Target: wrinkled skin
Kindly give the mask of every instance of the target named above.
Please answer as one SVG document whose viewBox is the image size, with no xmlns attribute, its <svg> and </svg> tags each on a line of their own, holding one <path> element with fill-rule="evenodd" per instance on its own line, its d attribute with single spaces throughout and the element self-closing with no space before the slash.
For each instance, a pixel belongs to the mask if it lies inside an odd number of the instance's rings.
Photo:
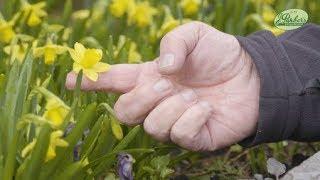
<svg viewBox="0 0 320 180">
<path fill-rule="evenodd" d="M 130 125 L 143 124 L 145 131 L 159 141 L 171 141 L 189 150 L 198 151 L 216 150 L 237 142 L 255 133 L 258 115 L 260 82 L 258 72 L 250 57 L 240 45 L 234 36 L 228 35 L 200 22 L 192 22 L 181 26 L 168 33 L 161 41 L 160 50 L 160 56 L 153 61 L 135 65 L 123 64 L 113 66 L 110 71 L 100 74 L 97 83 L 84 78 L 82 84 L 82 90 L 96 90 L 118 92 L 124 93 L 117 101 L 114 108 L 119 119 L 122 123 Z M 74 88 L 77 74 L 70 72 L 67 78 L 66 86 L 70 89 Z"/>
</svg>

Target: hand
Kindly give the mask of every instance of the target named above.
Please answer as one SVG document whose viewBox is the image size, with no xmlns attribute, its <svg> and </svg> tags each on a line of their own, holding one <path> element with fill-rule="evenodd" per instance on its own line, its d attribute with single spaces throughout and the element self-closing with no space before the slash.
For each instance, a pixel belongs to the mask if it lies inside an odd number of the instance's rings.
<svg viewBox="0 0 320 180">
<path fill-rule="evenodd" d="M 161 41 L 160 48 L 160 57 L 151 62 L 132 65 L 127 64 L 113 65 L 110 71 L 100 74 L 97 83 L 84 78 L 82 84 L 82 90 L 95 90 L 119 92 L 123 92 L 114 107 L 116 114 L 120 121 L 128 125 L 143 124 L 145 131 L 160 141 L 170 140 L 185 148 L 196 151 L 213 150 L 233 144 L 253 134 L 255 130 L 258 116 L 260 81 L 256 68 L 250 57 L 240 45 L 234 36 L 226 34 L 200 22 L 193 22 L 181 26 L 168 33 Z M 70 89 L 74 88 L 76 79 L 76 73 L 69 73 L 67 79 L 66 86 Z"/>
</svg>

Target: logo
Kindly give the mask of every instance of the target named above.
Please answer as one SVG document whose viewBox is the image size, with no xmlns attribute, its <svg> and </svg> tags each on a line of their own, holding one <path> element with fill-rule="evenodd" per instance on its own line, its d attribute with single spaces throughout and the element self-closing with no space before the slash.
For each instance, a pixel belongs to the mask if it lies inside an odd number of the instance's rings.
<svg viewBox="0 0 320 180">
<path fill-rule="evenodd" d="M 304 10 L 298 9 L 289 9 L 282 12 L 277 15 L 274 21 L 274 25 L 278 28 L 284 30 L 292 30 L 300 27 L 304 25 L 308 20 L 308 15 Z"/>
</svg>

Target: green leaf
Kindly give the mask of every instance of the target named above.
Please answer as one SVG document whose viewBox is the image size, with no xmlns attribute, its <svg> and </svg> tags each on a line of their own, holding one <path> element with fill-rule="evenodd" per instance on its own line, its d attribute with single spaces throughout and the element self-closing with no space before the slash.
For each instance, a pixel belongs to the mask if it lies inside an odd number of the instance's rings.
<svg viewBox="0 0 320 180">
<path fill-rule="evenodd" d="M 9 156 L 5 156 L 6 160 L 4 172 L 4 179 L 11 179 L 13 176 L 13 171 L 15 164 L 15 156 L 17 145 L 17 141 L 18 137 L 16 131 L 16 124 L 22 113 L 24 102 L 26 100 L 27 90 L 28 92 L 29 83 L 32 71 L 32 65 L 33 59 L 30 51 L 29 51 L 24 61 L 21 71 L 18 77 L 18 65 L 16 60 L 10 72 L 8 83 L 6 91 L 7 97 L 6 95 L 5 105 L 2 110 L 4 114 L 4 122 L 6 126 L 3 127 L 6 128 L 4 136 L 8 137 L 4 143 L 8 148 L 7 152 Z"/>
<path fill-rule="evenodd" d="M 66 137 L 66 141 L 68 142 L 70 147 L 71 147 L 75 146 L 78 141 L 81 137 L 83 132 L 84 132 L 85 128 L 87 128 L 91 121 L 94 117 L 96 112 L 96 103 L 91 103 L 93 104 L 89 104 L 85 110 L 81 113 L 80 119 L 76 124 L 76 125 L 69 135 Z"/>
<path fill-rule="evenodd" d="M 157 170 L 160 170 L 165 168 L 169 165 L 170 161 L 170 159 L 169 155 L 164 155 L 166 156 L 159 156 L 152 159 L 150 163 L 152 166 L 153 167 Z"/>
<path fill-rule="evenodd" d="M 131 143 L 138 133 L 142 130 L 140 125 L 139 125 L 135 127 L 116 145 L 112 152 L 113 153 L 119 152 L 124 149 Z M 109 168 L 112 163 L 113 163 L 115 159 L 115 155 L 112 156 L 101 163 L 100 163 L 98 167 L 95 168 L 95 174 L 98 174 L 104 170 Z"/>
<path fill-rule="evenodd" d="M 91 153 L 92 150 L 95 143 L 96 143 L 101 132 L 101 128 L 102 124 L 105 119 L 105 116 L 103 115 L 101 116 L 100 116 L 98 120 L 94 125 L 90 132 L 84 141 L 81 150 L 81 157 L 86 156 Z"/>
<path fill-rule="evenodd" d="M 46 167 L 46 171 L 41 173 L 40 178 L 41 179 L 45 179 L 49 177 L 58 168 L 59 164 L 64 164 L 68 160 L 68 156 L 70 155 L 73 150 L 73 149 L 77 142 L 81 139 L 83 132 L 88 125 L 89 125 L 95 114 L 96 110 L 96 103 L 92 103 L 87 106 L 85 110 L 81 113 L 80 118 L 76 125 L 71 132 L 65 139 L 68 142 L 69 146 L 65 148 L 60 148 L 57 152 L 57 156 L 56 158 L 52 160 L 51 164 Z"/>
<path fill-rule="evenodd" d="M 31 154 L 31 156 L 30 160 L 27 164 L 24 175 L 23 174 L 23 179 L 27 180 L 31 180 L 38 179 L 39 173 L 40 171 L 41 173 L 41 167 L 45 160 L 49 145 L 50 141 L 50 135 L 52 130 L 50 126 L 49 125 L 45 125 L 41 130 L 37 138 L 37 140 L 34 148 Z"/>
<path fill-rule="evenodd" d="M 140 125 L 135 126 L 131 131 L 130 129 L 130 131 L 117 145 L 113 150 L 114 151 L 118 151 L 123 149 L 127 147 L 133 140 L 136 136 L 142 129 Z"/>
<path fill-rule="evenodd" d="M 84 166 L 84 162 L 80 161 L 73 163 L 69 165 L 65 168 L 64 169 L 64 170 L 53 178 L 51 179 L 56 180 L 70 180 L 75 179 L 75 176 L 81 171 Z"/>
<path fill-rule="evenodd" d="M 112 132 L 115 137 L 117 140 L 121 140 L 123 137 L 123 132 L 120 124 L 114 112 L 114 111 L 110 105 L 106 103 L 101 103 L 100 105 L 99 103 L 98 109 L 102 109 L 103 108 L 109 112 L 110 114 L 110 120 Z"/>
</svg>

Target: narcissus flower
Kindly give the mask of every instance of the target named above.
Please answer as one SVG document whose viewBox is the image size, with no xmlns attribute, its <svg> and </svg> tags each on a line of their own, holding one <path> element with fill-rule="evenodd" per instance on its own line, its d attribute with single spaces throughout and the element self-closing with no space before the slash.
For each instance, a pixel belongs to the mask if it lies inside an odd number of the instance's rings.
<svg viewBox="0 0 320 180">
<path fill-rule="evenodd" d="M 49 42 L 48 44 L 42 47 L 35 48 L 33 52 L 34 57 L 39 57 L 44 56 L 45 64 L 53 64 L 53 63 L 58 55 L 64 53 L 67 49 L 63 46 L 58 45 L 54 44 L 51 43 L 53 42 Z"/>
<path fill-rule="evenodd" d="M 1 21 L 0 19 L 0 42 L 5 43 L 9 43 L 11 40 L 15 35 L 15 33 L 13 29 L 13 23 L 9 22 L 7 22 L 3 20 Z"/>
<path fill-rule="evenodd" d="M 27 21 L 28 26 L 32 27 L 35 26 L 39 25 L 42 21 L 41 18 L 42 18 L 48 15 L 47 14 L 43 9 L 46 5 L 46 3 L 45 2 L 41 2 L 34 4 L 30 4 L 26 2 L 25 1 L 22 8 L 23 18 L 28 18 Z"/>
<path fill-rule="evenodd" d="M 67 142 L 61 138 L 63 136 L 63 132 L 61 130 L 57 130 L 57 131 L 52 132 L 50 136 L 50 142 L 47 153 L 46 160 L 47 161 L 51 160 L 52 159 L 56 156 L 56 149 L 57 145 L 59 147 L 66 147 L 68 146 L 68 142 Z"/>
<path fill-rule="evenodd" d="M 56 154 L 56 147 L 66 147 L 68 146 L 68 142 L 67 142 L 61 138 L 63 136 L 63 132 L 59 130 L 55 131 L 50 134 L 50 141 L 46 156 L 45 160 L 46 162 L 54 158 L 55 158 Z M 32 139 L 34 140 L 30 143 L 22 150 L 21 155 L 23 158 L 27 156 L 34 148 L 37 140 L 36 139 Z"/>
<path fill-rule="evenodd" d="M 83 70 L 83 74 L 91 80 L 93 81 L 97 81 L 98 77 L 98 73 L 103 72 L 104 72 L 110 69 L 110 65 L 105 63 L 100 62 L 102 58 L 102 50 L 100 49 L 86 49 L 83 45 L 79 43 L 75 43 L 74 48 L 75 49 L 69 49 L 69 52 L 71 56 L 74 61 L 73 66 L 73 71 L 77 73 L 81 70 Z"/>
<path fill-rule="evenodd" d="M 169 8 L 166 5 L 165 10 L 165 18 L 163 23 L 161 27 L 160 26 L 160 30 L 157 33 L 157 37 L 160 38 L 167 33 L 176 27 L 180 24 L 180 21 L 174 18 Z M 187 19 L 183 19 L 182 22 L 183 23 L 187 22 L 188 21 Z"/>
<path fill-rule="evenodd" d="M 70 108 L 62 101 L 58 98 L 50 98 L 52 99 L 48 99 L 45 107 L 46 111 L 44 113 L 43 117 L 47 119 L 49 121 L 54 125 L 58 127 L 59 126 L 61 125 L 66 117 L 70 110 Z"/>
<path fill-rule="evenodd" d="M 143 62 L 140 60 L 142 59 L 140 54 L 137 50 L 137 44 L 135 42 L 131 42 L 128 54 L 128 63 L 139 63 Z"/>
<path fill-rule="evenodd" d="M 276 16 L 276 14 L 274 10 L 273 10 L 271 6 L 269 6 L 265 5 L 264 7 L 263 5 L 262 18 L 263 20 L 268 23 L 272 23 L 274 20 Z"/>
<path fill-rule="evenodd" d="M 154 7 L 150 6 L 149 2 L 145 1 L 146 2 L 141 2 L 134 5 L 129 6 L 128 9 L 128 23 L 131 24 L 135 24 L 139 27 L 145 27 L 151 24 L 152 23 L 153 17 L 157 12 L 157 11 Z"/>
<path fill-rule="evenodd" d="M 113 16 L 118 17 L 118 18 L 123 16 L 127 11 L 129 3 L 134 3 L 134 1 L 132 0 L 113 0 L 109 7 L 110 11 Z"/>
<path fill-rule="evenodd" d="M 5 47 L 4 46 L 4 51 L 7 55 L 11 55 L 13 60 L 16 59 L 20 62 L 24 62 L 23 61 L 25 57 L 28 46 L 28 44 L 27 43 L 23 43 L 21 44 L 9 45 Z"/>
<path fill-rule="evenodd" d="M 199 7 L 201 2 L 199 1 L 201 0 L 182 0 L 180 4 L 182 8 L 185 15 L 193 15 L 199 11 Z"/>
</svg>

